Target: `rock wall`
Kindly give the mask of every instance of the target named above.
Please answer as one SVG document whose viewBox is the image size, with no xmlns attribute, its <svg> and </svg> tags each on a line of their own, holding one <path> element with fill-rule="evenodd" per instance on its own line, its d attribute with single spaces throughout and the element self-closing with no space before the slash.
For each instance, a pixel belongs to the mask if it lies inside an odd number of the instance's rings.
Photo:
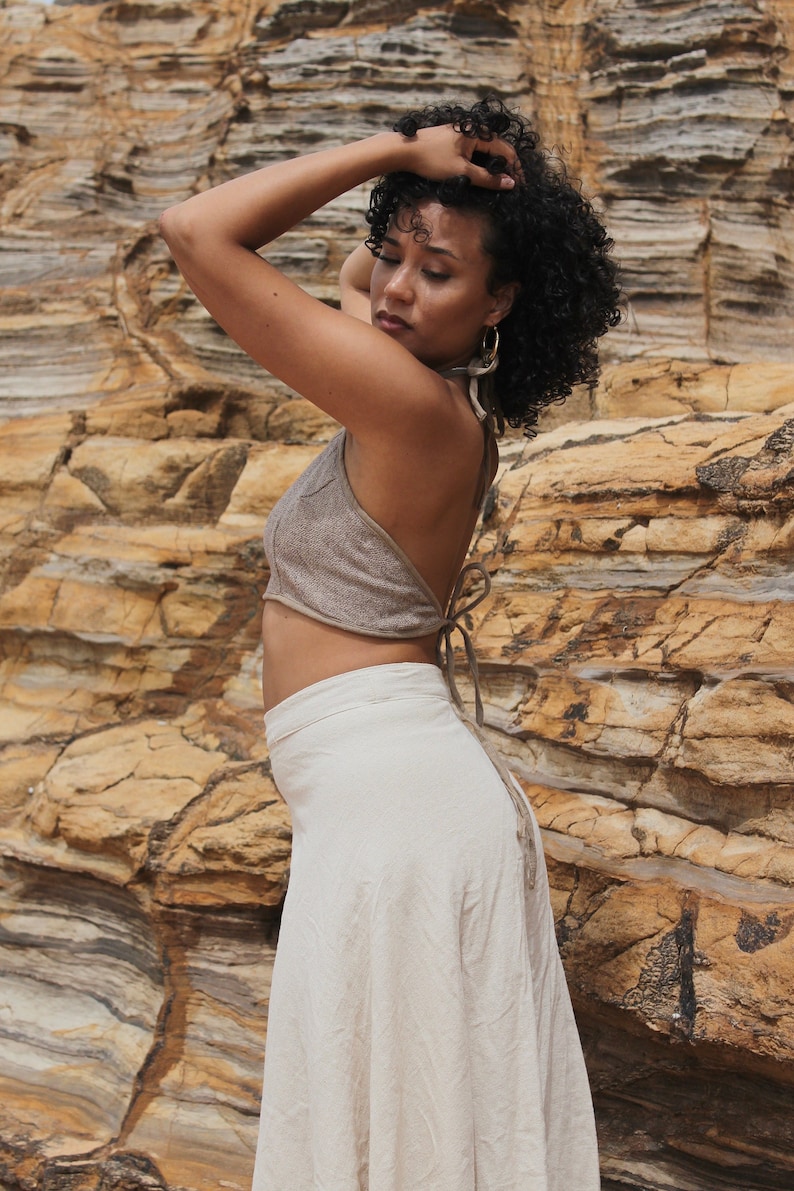
<svg viewBox="0 0 794 1191">
<path fill-rule="evenodd" d="M 628 318 L 607 344 L 602 384 L 550 412 L 536 441 L 509 440 L 474 549 L 493 573 L 494 596 L 475 613 L 490 731 L 525 783 L 543 827 L 562 951 L 586 1045 L 602 1140 L 604 1187 L 648 1191 L 789 1188 L 794 1180 L 794 1023 L 789 996 L 794 972 L 794 634 L 791 569 L 793 528 L 791 4 L 579 0 L 533 3 L 299 0 L 273 5 L 145 0 L 60 5 L 7 0 L 0 7 L 1 194 L 0 271 L 0 854 L 0 1187 L 16 1189 L 247 1188 L 252 1164 L 271 961 L 289 859 L 289 818 L 269 775 L 258 697 L 258 607 L 266 576 L 259 535 L 269 508 L 334 429 L 327 419 L 253 366 L 196 306 L 155 234 L 154 217 L 168 203 L 247 168 L 384 127 L 395 109 L 451 93 L 472 97 L 491 86 L 533 114 L 548 143 L 560 145 L 606 213 L 625 271 Z M 361 233 L 363 193 L 346 196 L 278 243 L 278 260 L 315 295 L 334 301 L 336 269 Z"/>
</svg>

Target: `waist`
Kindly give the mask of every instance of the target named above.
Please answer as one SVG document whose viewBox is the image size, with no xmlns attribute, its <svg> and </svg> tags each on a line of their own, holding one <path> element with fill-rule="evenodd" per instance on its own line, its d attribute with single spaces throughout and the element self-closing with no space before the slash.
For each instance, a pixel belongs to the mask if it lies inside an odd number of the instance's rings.
<svg viewBox="0 0 794 1191">
<path fill-rule="evenodd" d="M 264 605 L 262 624 L 263 652 L 263 699 L 266 712 L 315 683 L 362 668 L 398 663 L 431 663 L 435 661 L 436 632 L 421 638 L 391 639 L 365 635 L 326 624 L 277 601 L 267 600 Z"/>
<path fill-rule="evenodd" d="M 320 680 L 298 691 L 270 709 L 264 717 L 269 747 L 317 720 L 372 704 L 391 703 L 395 700 L 439 700 L 446 705 L 450 705 L 450 695 L 441 673 L 435 665 L 402 662 L 362 667 Z"/>
</svg>

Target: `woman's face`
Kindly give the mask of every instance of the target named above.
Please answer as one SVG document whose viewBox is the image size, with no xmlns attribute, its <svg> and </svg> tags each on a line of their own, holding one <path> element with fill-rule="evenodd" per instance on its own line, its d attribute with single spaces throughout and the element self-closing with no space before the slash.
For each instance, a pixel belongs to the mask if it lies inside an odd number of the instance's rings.
<svg viewBox="0 0 794 1191">
<path fill-rule="evenodd" d="M 503 286 L 494 294 L 489 291 L 488 282 L 492 262 L 482 245 L 485 217 L 477 212 L 447 207 L 433 200 L 420 204 L 421 231 L 410 226 L 412 211 L 401 211 L 393 218 L 372 272 L 370 291 L 372 324 L 405 346 L 418 360 L 439 371 L 469 362 L 477 350 L 484 327 L 496 324 L 509 311 L 517 286 Z"/>
</svg>

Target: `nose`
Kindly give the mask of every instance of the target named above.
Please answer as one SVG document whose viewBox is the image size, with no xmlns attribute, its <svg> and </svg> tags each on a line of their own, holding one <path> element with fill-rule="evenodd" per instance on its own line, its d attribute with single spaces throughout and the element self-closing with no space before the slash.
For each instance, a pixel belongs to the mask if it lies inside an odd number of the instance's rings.
<svg viewBox="0 0 794 1191">
<path fill-rule="evenodd" d="M 397 302 L 408 303 L 412 297 L 413 287 L 410 270 L 404 261 L 392 270 L 384 287 L 384 294 Z"/>
</svg>

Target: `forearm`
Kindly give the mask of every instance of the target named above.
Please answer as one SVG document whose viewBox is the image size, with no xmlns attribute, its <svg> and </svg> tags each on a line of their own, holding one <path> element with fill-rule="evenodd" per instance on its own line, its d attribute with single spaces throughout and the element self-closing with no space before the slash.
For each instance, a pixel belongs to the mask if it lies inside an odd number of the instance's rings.
<svg viewBox="0 0 794 1191">
<path fill-rule="evenodd" d="M 380 174 L 403 170 L 437 180 L 463 174 L 474 184 L 490 189 L 511 188 L 516 182 L 507 172 L 494 176 L 484 166 L 472 164 L 474 151 L 498 151 L 509 164 L 515 160 L 514 150 L 496 137 L 482 142 L 447 125 L 419 130 L 416 136 L 408 138 L 393 132 L 380 133 L 357 142 L 286 161 L 246 175 L 191 198 L 161 216 L 161 232 L 171 248 L 206 254 L 226 244 L 256 251 L 338 196 Z"/>
<path fill-rule="evenodd" d="M 208 236 L 213 242 L 224 241 L 255 250 L 270 242 L 333 199 L 376 176 L 397 169 L 410 169 L 412 142 L 396 133 L 379 133 L 364 140 L 279 163 L 237 178 L 197 195 L 170 209 L 161 218 L 161 232 L 169 244 L 186 238 L 200 240 L 206 249 Z"/>
<path fill-rule="evenodd" d="M 370 322 L 370 289 L 374 258 L 372 254 L 364 244 L 360 244 L 346 259 L 340 271 L 339 279 L 340 285 L 341 307 L 343 311 L 361 319 L 366 322 Z"/>
</svg>

